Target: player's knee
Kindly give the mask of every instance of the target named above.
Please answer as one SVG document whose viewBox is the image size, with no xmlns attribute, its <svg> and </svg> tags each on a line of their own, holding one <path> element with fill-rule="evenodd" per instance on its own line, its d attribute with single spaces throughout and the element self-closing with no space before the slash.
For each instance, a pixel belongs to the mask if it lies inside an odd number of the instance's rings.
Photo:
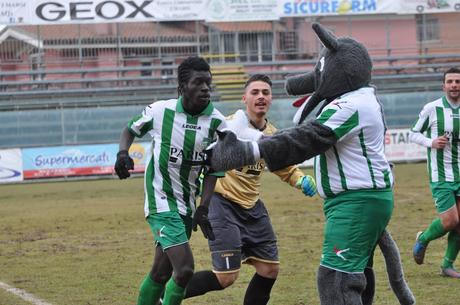
<svg viewBox="0 0 460 305">
<path fill-rule="evenodd" d="M 443 219 L 442 223 L 445 230 L 448 231 L 455 229 L 459 225 L 459 221 L 458 217 L 447 217 Z"/>
<path fill-rule="evenodd" d="M 178 285 L 185 287 L 192 277 L 194 272 L 194 270 L 193 266 L 181 266 L 183 267 L 176 269 L 178 270 L 174 270 L 174 277 Z"/>
<path fill-rule="evenodd" d="M 156 272 L 152 270 L 150 274 L 151 279 L 152 279 L 156 282 L 161 284 L 165 284 L 170 278 L 172 274 L 172 270 L 171 272 L 160 272 L 156 271 Z"/>
<path fill-rule="evenodd" d="M 276 279 L 278 275 L 280 268 L 279 269 L 279 264 L 272 264 L 272 265 L 269 270 L 269 274 L 266 276 L 267 278 Z"/>
<path fill-rule="evenodd" d="M 154 274 L 156 275 L 151 275 L 151 278 L 156 282 L 161 284 L 165 284 L 168 281 L 170 277 L 166 276 L 167 275 L 158 274 Z"/>
<path fill-rule="evenodd" d="M 221 286 L 224 288 L 231 286 L 237 279 L 239 274 L 239 272 L 234 272 L 232 273 L 216 273 L 217 278 Z"/>
<path fill-rule="evenodd" d="M 279 269 L 279 264 L 263 263 L 259 263 L 254 265 L 256 267 L 256 271 L 260 276 L 271 279 L 276 279 L 278 275 L 280 268 Z"/>
</svg>

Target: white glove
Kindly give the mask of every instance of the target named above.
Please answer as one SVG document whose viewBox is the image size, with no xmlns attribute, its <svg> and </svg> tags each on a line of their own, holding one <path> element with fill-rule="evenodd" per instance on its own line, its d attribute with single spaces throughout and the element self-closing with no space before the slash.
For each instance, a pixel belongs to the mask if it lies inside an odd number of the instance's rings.
<svg viewBox="0 0 460 305">
<path fill-rule="evenodd" d="M 256 141 L 262 137 L 263 133 L 255 128 L 250 127 L 250 123 L 248 118 L 243 110 L 238 110 L 236 112 L 231 120 L 227 120 L 227 129 L 231 131 L 236 135 L 238 139 L 242 140 L 251 141 Z"/>
</svg>

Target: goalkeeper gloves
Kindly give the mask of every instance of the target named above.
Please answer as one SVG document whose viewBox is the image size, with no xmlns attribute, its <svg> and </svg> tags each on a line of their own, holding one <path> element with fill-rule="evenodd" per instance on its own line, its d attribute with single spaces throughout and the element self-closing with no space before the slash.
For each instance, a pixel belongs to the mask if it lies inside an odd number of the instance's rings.
<svg viewBox="0 0 460 305">
<path fill-rule="evenodd" d="M 127 150 L 122 150 L 117 153 L 117 159 L 114 167 L 119 179 L 125 179 L 129 177 L 130 177 L 130 175 L 129 170 L 133 170 L 134 168 L 134 163 L 133 159 L 129 156 L 129 154 Z"/>
<path fill-rule="evenodd" d="M 315 195 L 317 191 L 317 189 L 315 181 L 312 176 L 306 175 L 301 177 L 297 180 L 296 186 L 297 188 L 302 190 L 303 194 L 307 196 L 311 197 Z"/>
</svg>

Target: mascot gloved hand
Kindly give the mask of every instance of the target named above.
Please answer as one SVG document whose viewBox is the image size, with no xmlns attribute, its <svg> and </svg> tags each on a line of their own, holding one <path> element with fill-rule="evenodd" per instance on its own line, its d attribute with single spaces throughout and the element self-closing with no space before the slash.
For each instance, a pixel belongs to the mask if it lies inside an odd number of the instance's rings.
<svg viewBox="0 0 460 305">
<path fill-rule="evenodd" d="M 262 131 L 249 127 L 250 121 L 243 110 L 238 110 L 227 122 L 227 128 L 221 132 L 222 131 L 217 131 L 218 137 L 218 141 L 213 143 L 207 147 L 206 152 L 208 161 L 220 159 L 220 161 L 216 168 L 212 167 L 217 163 L 211 164 L 212 169 L 218 171 L 229 169 L 237 168 L 239 164 L 250 165 L 255 164 L 260 158 L 257 141 L 264 136 Z M 231 151 L 241 151 L 244 153 L 232 154 Z"/>
</svg>

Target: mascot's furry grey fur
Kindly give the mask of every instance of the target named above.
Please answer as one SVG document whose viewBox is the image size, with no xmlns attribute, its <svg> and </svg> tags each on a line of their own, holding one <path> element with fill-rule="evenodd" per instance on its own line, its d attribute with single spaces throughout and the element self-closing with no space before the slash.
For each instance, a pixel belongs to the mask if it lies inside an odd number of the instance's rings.
<svg viewBox="0 0 460 305">
<path fill-rule="evenodd" d="M 313 72 L 287 79 L 286 90 L 290 95 L 300 95 L 313 93 L 301 113 L 298 126 L 280 131 L 272 137 L 262 137 L 256 141 L 240 141 L 233 132 L 220 133 L 219 140 L 212 149 L 209 154 L 210 163 L 214 170 L 221 171 L 236 168 L 255 163 L 260 158 L 264 158 L 269 169 L 273 171 L 294 164 L 300 163 L 307 159 L 325 152 L 334 146 L 338 141 L 332 129 L 315 120 L 303 122 L 308 115 L 322 102 L 320 110 L 334 100 L 342 95 L 359 89 L 368 86 L 371 78 L 372 63 L 369 54 L 363 45 L 351 38 L 337 38 L 319 24 L 313 23 L 313 29 L 325 47 L 321 53 L 320 58 Z M 363 273 L 347 273 L 320 266 L 317 279 L 321 305 L 370 305 L 373 301 L 375 284 L 373 271 L 370 267 L 366 268 Z M 385 229 L 378 243 L 385 259 L 390 284 L 401 305 L 415 304 L 415 299 L 404 278 L 399 252 L 396 244 L 389 233 Z"/>
</svg>

